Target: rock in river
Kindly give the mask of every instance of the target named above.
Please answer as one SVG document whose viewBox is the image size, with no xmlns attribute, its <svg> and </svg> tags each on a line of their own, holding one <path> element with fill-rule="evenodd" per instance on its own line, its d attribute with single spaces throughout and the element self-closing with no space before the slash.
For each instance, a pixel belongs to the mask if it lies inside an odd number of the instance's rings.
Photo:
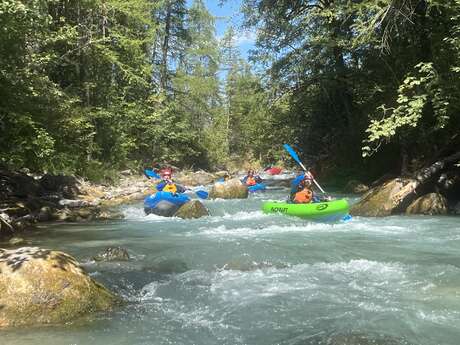
<svg viewBox="0 0 460 345">
<path fill-rule="evenodd" d="M 361 200 L 351 207 L 350 214 L 357 216 L 388 216 L 392 214 L 403 212 L 416 195 L 413 193 L 416 182 L 414 179 L 404 178 L 398 178 L 385 182 L 383 185 L 375 187 L 365 194 Z"/>
<path fill-rule="evenodd" d="M 222 183 L 217 183 L 213 185 L 208 196 L 212 199 L 220 198 L 225 199 L 244 199 L 248 197 L 248 188 L 244 185 L 237 179 L 232 179 Z"/>
<path fill-rule="evenodd" d="M 418 198 L 410 204 L 406 210 L 406 214 L 414 214 L 435 215 L 448 214 L 448 208 L 447 199 L 442 195 L 438 193 L 429 193 Z"/>
<path fill-rule="evenodd" d="M 104 287 L 93 280 L 86 274 L 75 259 L 69 255 L 62 252 L 32 247 L 25 247 L 14 250 L 0 249 L 0 327 L 69 322 L 77 317 L 91 312 L 109 309 L 120 300 Z"/>
<path fill-rule="evenodd" d="M 185 219 L 190 219 L 203 217 L 209 215 L 209 211 L 208 210 L 200 201 L 196 200 L 192 200 L 182 205 L 174 215 L 175 217 L 179 217 Z"/>
<path fill-rule="evenodd" d="M 130 259 L 130 257 L 126 249 L 119 247 L 108 247 L 102 252 L 93 258 L 96 261 L 126 261 Z"/>
</svg>

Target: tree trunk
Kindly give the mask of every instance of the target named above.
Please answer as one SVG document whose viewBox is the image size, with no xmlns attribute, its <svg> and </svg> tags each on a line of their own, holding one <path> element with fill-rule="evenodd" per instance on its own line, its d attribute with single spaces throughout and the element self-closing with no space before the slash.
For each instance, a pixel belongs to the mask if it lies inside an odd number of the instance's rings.
<svg viewBox="0 0 460 345">
<path fill-rule="evenodd" d="M 401 166 L 400 170 L 401 174 L 401 176 L 408 176 L 409 174 L 409 161 L 410 159 L 406 141 L 403 139 L 401 139 L 400 150 Z"/>
<path fill-rule="evenodd" d="M 166 9 L 165 28 L 164 37 L 162 47 L 162 59 L 161 66 L 160 87 L 162 91 L 165 91 L 167 87 L 168 77 L 168 64 L 169 42 L 170 38 L 171 16 L 171 1 L 168 1 Z"/>
</svg>

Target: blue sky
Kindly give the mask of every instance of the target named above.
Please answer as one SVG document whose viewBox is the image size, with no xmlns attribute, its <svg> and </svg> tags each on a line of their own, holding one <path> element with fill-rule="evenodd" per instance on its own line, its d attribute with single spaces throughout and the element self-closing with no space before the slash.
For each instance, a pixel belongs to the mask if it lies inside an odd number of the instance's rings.
<svg viewBox="0 0 460 345">
<path fill-rule="evenodd" d="M 253 32 L 243 32 L 238 29 L 242 20 L 242 15 L 240 12 L 241 0 L 227 0 L 223 6 L 219 6 L 219 0 L 205 0 L 206 5 L 210 13 L 216 17 L 216 34 L 218 38 L 222 37 L 226 29 L 229 25 L 233 25 L 237 31 L 238 35 L 237 44 L 241 52 L 243 57 L 248 58 L 248 51 L 254 47 L 255 35 Z M 193 0 L 187 0 L 187 1 L 190 6 Z"/>
</svg>

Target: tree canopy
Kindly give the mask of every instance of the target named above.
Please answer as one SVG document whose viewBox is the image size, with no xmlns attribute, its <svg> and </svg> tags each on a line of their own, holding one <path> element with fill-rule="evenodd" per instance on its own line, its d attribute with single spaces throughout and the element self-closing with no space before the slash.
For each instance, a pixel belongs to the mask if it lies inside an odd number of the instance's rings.
<svg viewBox="0 0 460 345">
<path fill-rule="evenodd" d="M 215 20 L 202 0 L 196 0 L 190 5 L 184 0 L 3 0 L 0 6 L 0 164 L 13 169 L 26 168 L 32 171 L 74 173 L 97 179 L 123 168 L 163 163 L 184 167 L 220 168 L 235 160 L 251 160 L 269 164 L 282 158 L 282 143 L 287 142 L 297 145 L 310 165 L 328 174 L 353 174 L 373 176 L 388 170 L 407 172 L 460 144 L 459 86 L 460 60 L 460 2 L 453 0 L 293 0 L 243 0 L 244 28 L 230 27 L 222 38 L 217 38 Z M 248 62 L 241 56 L 236 42 L 243 29 L 257 33 L 256 44 Z"/>
</svg>

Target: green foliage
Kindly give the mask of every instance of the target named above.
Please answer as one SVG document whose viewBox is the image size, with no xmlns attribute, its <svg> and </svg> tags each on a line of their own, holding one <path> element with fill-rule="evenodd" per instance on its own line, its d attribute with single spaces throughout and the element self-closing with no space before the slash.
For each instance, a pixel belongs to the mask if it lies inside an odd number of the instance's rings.
<svg viewBox="0 0 460 345">
<path fill-rule="evenodd" d="M 447 125 L 449 118 L 449 101 L 448 96 L 443 88 L 444 82 L 439 75 L 434 69 L 432 63 L 420 63 L 415 66 L 415 73 L 408 75 L 398 89 L 397 104 L 396 108 L 388 108 L 383 105 L 378 108 L 383 112 L 382 120 L 372 120 L 366 132 L 369 133 L 367 141 L 370 145 L 375 144 L 373 150 L 368 146 L 363 147 L 363 154 L 366 156 L 377 150 L 383 140 L 389 140 L 396 135 L 399 129 L 406 127 L 410 127 L 415 128 L 419 126 L 427 107 L 430 105 L 434 121 L 431 133 L 441 129 Z"/>
<path fill-rule="evenodd" d="M 460 64 L 460 3 L 456 1 L 426 0 L 294 1 L 244 0 L 242 8 L 245 15 L 244 28 L 230 28 L 219 43 L 215 31 L 215 19 L 206 8 L 204 0 L 195 0 L 189 7 L 186 0 L 88 0 L 65 2 L 54 0 L 3 0 L 0 4 L 0 164 L 13 168 L 27 167 L 34 171 L 76 173 L 96 179 L 114 179 L 111 172 L 127 167 L 135 168 L 156 163 L 191 167 L 221 167 L 232 161 L 250 159 L 269 164 L 286 157 L 281 144 L 288 142 L 301 148 L 306 163 L 324 171 L 341 170 L 341 177 L 356 171 L 372 172 L 382 170 L 383 165 L 397 170 L 409 161 L 426 159 L 450 142 L 460 130 L 460 99 L 458 95 Z M 239 29 L 257 31 L 257 45 L 250 59 L 257 63 L 255 68 L 240 57 L 236 43 Z"/>
<path fill-rule="evenodd" d="M 460 5 L 459 1 L 423 0 L 394 1 L 390 0 L 374 1 L 370 0 L 350 1 L 341 0 L 312 2 L 288 1 L 244 0 L 245 26 L 258 30 L 257 45 L 253 58 L 266 67 L 269 75 L 268 85 L 272 102 L 282 96 L 287 104 L 283 125 L 290 129 L 291 139 L 302 147 L 306 159 L 317 164 L 320 169 L 327 170 L 353 171 L 357 168 L 372 171 L 387 160 L 386 169 L 406 169 L 408 161 L 428 159 L 440 148 L 447 145 L 460 130 L 458 86 L 459 58 L 459 28 Z M 363 160 L 361 155 L 368 157 L 375 152 L 377 158 Z M 400 158 L 393 156 L 399 152 Z"/>
</svg>

